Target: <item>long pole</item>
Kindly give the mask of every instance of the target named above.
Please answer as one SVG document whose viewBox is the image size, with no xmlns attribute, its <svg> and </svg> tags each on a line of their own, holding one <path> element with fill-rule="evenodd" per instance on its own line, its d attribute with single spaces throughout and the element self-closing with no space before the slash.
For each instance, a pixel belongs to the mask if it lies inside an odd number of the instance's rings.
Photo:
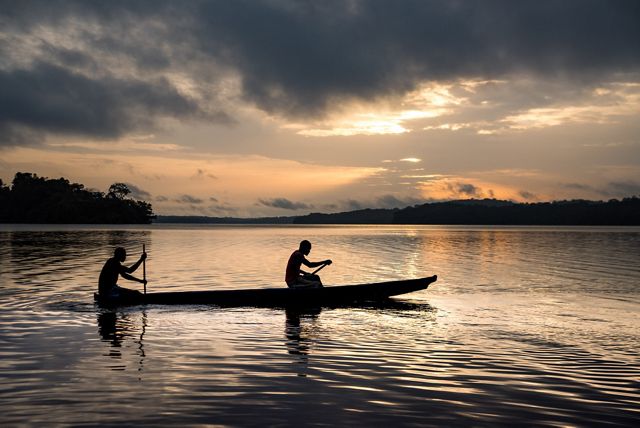
<svg viewBox="0 0 640 428">
<path fill-rule="evenodd" d="M 143 259 L 143 269 L 144 293 L 146 296 L 146 257 L 144 261 Z M 145 252 L 145 244 L 143 244 L 143 255 Z"/>
</svg>

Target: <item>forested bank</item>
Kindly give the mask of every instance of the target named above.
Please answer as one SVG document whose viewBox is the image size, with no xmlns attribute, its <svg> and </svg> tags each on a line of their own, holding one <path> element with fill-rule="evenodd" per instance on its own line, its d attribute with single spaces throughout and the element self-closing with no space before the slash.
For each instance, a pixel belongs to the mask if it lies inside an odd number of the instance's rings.
<svg viewBox="0 0 640 428">
<path fill-rule="evenodd" d="M 73 183 L 64 178 L 51 179 L 31 173 L 18 172 L 15 176 L 11 185 L 7 186 L 0 179 L 0 222 L 5 223 L 106 224 L 148 224 L 155 217 L 150 203 L 129 198 L 131 192 L 125 183 L 113 183 L 106 193 L 85 188 L 83 184 Z"/>
<path fill-rule="evenodd" d="M 578 200 L 532 203 L 518 203 L 493 199 L 475 200 L 464 200 L 428 203 L 400 209 L 369 209 L 331 214 L 314 213 L 296 218 L 292 221 L 297 224 L 442 224 L 487 225 L 640 225 L 640 197 L 631 197 L 620 200 L 598 201 Z"/>
</svg>

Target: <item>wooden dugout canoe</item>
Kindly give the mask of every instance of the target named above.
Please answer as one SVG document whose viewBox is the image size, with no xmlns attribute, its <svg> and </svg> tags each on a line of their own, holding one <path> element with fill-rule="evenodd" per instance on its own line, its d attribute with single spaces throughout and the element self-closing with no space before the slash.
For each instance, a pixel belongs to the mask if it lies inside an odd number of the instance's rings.
<svg viewBox="0 0 640 428">
<path fill-rule="evenodd" d="M 119 306 L 149 304 L 174 305 L 207 304 L 231 307 L 249 306 L 258 307 L 317 306 L 346 305 L 383 300 L 390 297 L 427 289 L 429 285 L 437 280 L 437 275 L 430 277 L 377 283 L 337 286 L 326 286 L 322 288 L 309 289 L 305 288 L 276 288 L 233 290 L 166 292 L 159 292 L 143 294 L 115 299 L 106 299 L 95 293 L 95 299 L 101 306 Z"/>
</svg>

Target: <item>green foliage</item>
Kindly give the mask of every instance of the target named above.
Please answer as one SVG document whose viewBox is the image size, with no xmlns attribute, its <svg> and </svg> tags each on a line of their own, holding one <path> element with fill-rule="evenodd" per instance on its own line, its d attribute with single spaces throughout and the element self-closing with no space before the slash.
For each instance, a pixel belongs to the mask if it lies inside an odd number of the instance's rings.
<svg viewBox="0 0 640 428">
<path fill-rule="evenodd" d="M 10 188 L 0 182 L 0 222 L 9 223 L 68 223 L 101 224 L 139 224 L 150 223 L 154 216 L 151 204 L 144 201 L 140 201 L 124 198 L 132 192 L 124 183 L 114 183 L 110 188 L 106 196 L 101 192 L 86 190 L 82 184 L 70 182 L 65 178 L 53 179 L 39 177 L 35 174 L 18 172 L 15 176 Z"/>
</svg>

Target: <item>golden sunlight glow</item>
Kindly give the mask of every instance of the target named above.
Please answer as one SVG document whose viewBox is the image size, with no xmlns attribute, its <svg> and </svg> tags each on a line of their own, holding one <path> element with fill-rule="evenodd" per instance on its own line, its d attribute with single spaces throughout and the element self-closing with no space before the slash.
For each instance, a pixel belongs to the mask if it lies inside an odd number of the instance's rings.
<svg viewBox="0 0 640 428">
<path fill-rule="evenodd" d="M 317 137 L 367 135 L 401 134 L 411 131 L 403 125 L 404 123 L 411 120 L 436 117 L 440 114 L 438 111 L 426 111 L 408 110 L 398 112 L 364 113 L 360 113 L 326 125 L 320 128 L 302 129 L 297 132 L 299 135 Z"/>
<path fill-rule="evenodd" d="M 505 184 L 480 180 L 474 177 L 446 176 L 433 175 L 432 177 L 420 182 L 420 188 L 422 196 L 426 199 L 446 200 L 457 199 L 468 199 L 472 198 L 476 199 L 493 198 L 506 200 L 521 201 L 525 200 L 518 189 Z"/>
<path fill-rule="evenodd" d="M 470 127 L 471 125 L 467 123 L 446 123 L 441 125 L 433 126 L 428 126 L 423 128 L 423 130 L 443 130 L 458 131 L 458 130 Z"/>
<path fill-rule="evenodd" d="M 481 135 L 490 135 L 501 134 L 512 131 L 523 131 L 575 123 L 594 124 L 616 124 L 622 116 L 632 116 L 637 114 L 640 109 L 640 84 L 625 82 L 608 83 L 605 87 L 594 88 L 588 98 L 582 100 L 581 104 L 571 105 L 561 105 L 555 104 L 548 107 L 527 109 L 498 118 L 494 121 L 480 120 L 439 123 L 426 126 L 421 130 L 430 131 L 458 131 L 464 129 L 470 129 Z M 430 99 L 432 105 L 436 105 L 445 101 L 452 119 L 457 114 L 464 116 L 465 109 L 472 109 L 478 111 L 490 109 L 495 102 L 482 99 L 473 101 L 463 97 L 454 97 L 450 95 L 453 87 L 440 87 L 426 91 L 425 99 Z M 483 85 L 497 85 L 508 84 L 510 81 L 462 81 L 455 84 L 458 91 L 462 90 L 475 95 Z M 514 84 L 528 85 L 526 81 L 515 81 Z"/>
<path fill-rule="evenodd" d="M 236 206 L 251 206 L 260 198 L 286 197 L 299 199 L 315 192 L 329 192 L 333 189 L 353 183 L 379 173 L 383 168 L 329 166 L 306 164 L 295 161 L 269 158 L 260 156 L 205 156 L 201 155 L 190 157 L 186 154 L 179 158 L 150 155 L 82 153 L 59 152 L 35 148 L 18 148 L 5 151 L 3 160 L 14 166 L 17 171 L 30 171 L 53 178 L 63 176 L 69 179 L 103 191 L 116 180 L 132 183 L 156 197 L 162 195 L 166 200 L 152 201 L 157 211 L 168 205 L 180 195 L 188 194 L 207 202 L 211 197 L 231 202 Z"/>
<path fill-rule="evenodd" d="M 585 123 L 598 124 L 615 123 L 620 116 L 636 115 L 640 109 L 640 85 L 629 83 L 617 83 L 608 88 L 596 88 L 593 92 L 593 99 L 590 100 L 590 104 L 578 106 L 568 106 L 530 109 L 522 113 L 505 117 L 501 122 L 505 126 L 499 130 L 493 130 L 492 134 L 506 129 L 519 130 L 524 130 L 554 126 L 572 123 Z"/>
<path fill-rule="evenodd" d="M 532 109 L 522 114 L 508 116 L 501 121 L 509 126 L 509 128 L 517 130 L 555 126 L 571 122 L 607 123 L 607 119 L 606 115 L 607 109 L 588 106 L 586 107 L 543 108 Z"/>
<path fill-rule="evenodd" d="M 462 129 L 473 129 L 480 135 L 491 135 L 511 131 L 517 131 L 554 126 L 570 123 L 614 123 L 616 116 L 637 114 L 640 107 L 640 87 L 631 83 L 614 83 L 605 88 L 596 88 L 586 104 L 581 105 L 535 108 L 506 116 L 493 122 L 481 121 L 448 122 L 416 128 L 420 121 L 446 116 L 452 116 L 466 108 L 490 108 L 491 102 L 486 100 L 478 100 L 472 101 L 471 96 L 487 85 L 502 85 L 510 82 L 499 80 L 491 81 L 469 80 L 445 84 L 425 83 L 415 90 L 400 98 L 389 98 L 368 103 L 348 102 L 334 106 L 334 112 L 327 119 L 317 122 L 282 123 L 281 127 L 309 137 L 324 137 L 366 135 L 388 135 L 409 133 L 414 129 L 431 130 L 458 131 Z"/>
<path fill-rule="evenodd" d="M 413 130 L 409 123 L 425 119 L 431 119 L 452 113 L 452 108 L 466 102 L 466 98 L 456 96 L 451 93 L 453 86 L 433 83 L 423 85 L 399 99 L 389 99 L 365 104 L 353 102 L 336 106 L 334 114 L 324 121 L 306 124 L 302 123 L 287 123 L 282 125 L 283 128 L 295 130 L 300 135 L 314 137 L 321 137 L 367 135 L 404 134 Z"/>
</svg>

